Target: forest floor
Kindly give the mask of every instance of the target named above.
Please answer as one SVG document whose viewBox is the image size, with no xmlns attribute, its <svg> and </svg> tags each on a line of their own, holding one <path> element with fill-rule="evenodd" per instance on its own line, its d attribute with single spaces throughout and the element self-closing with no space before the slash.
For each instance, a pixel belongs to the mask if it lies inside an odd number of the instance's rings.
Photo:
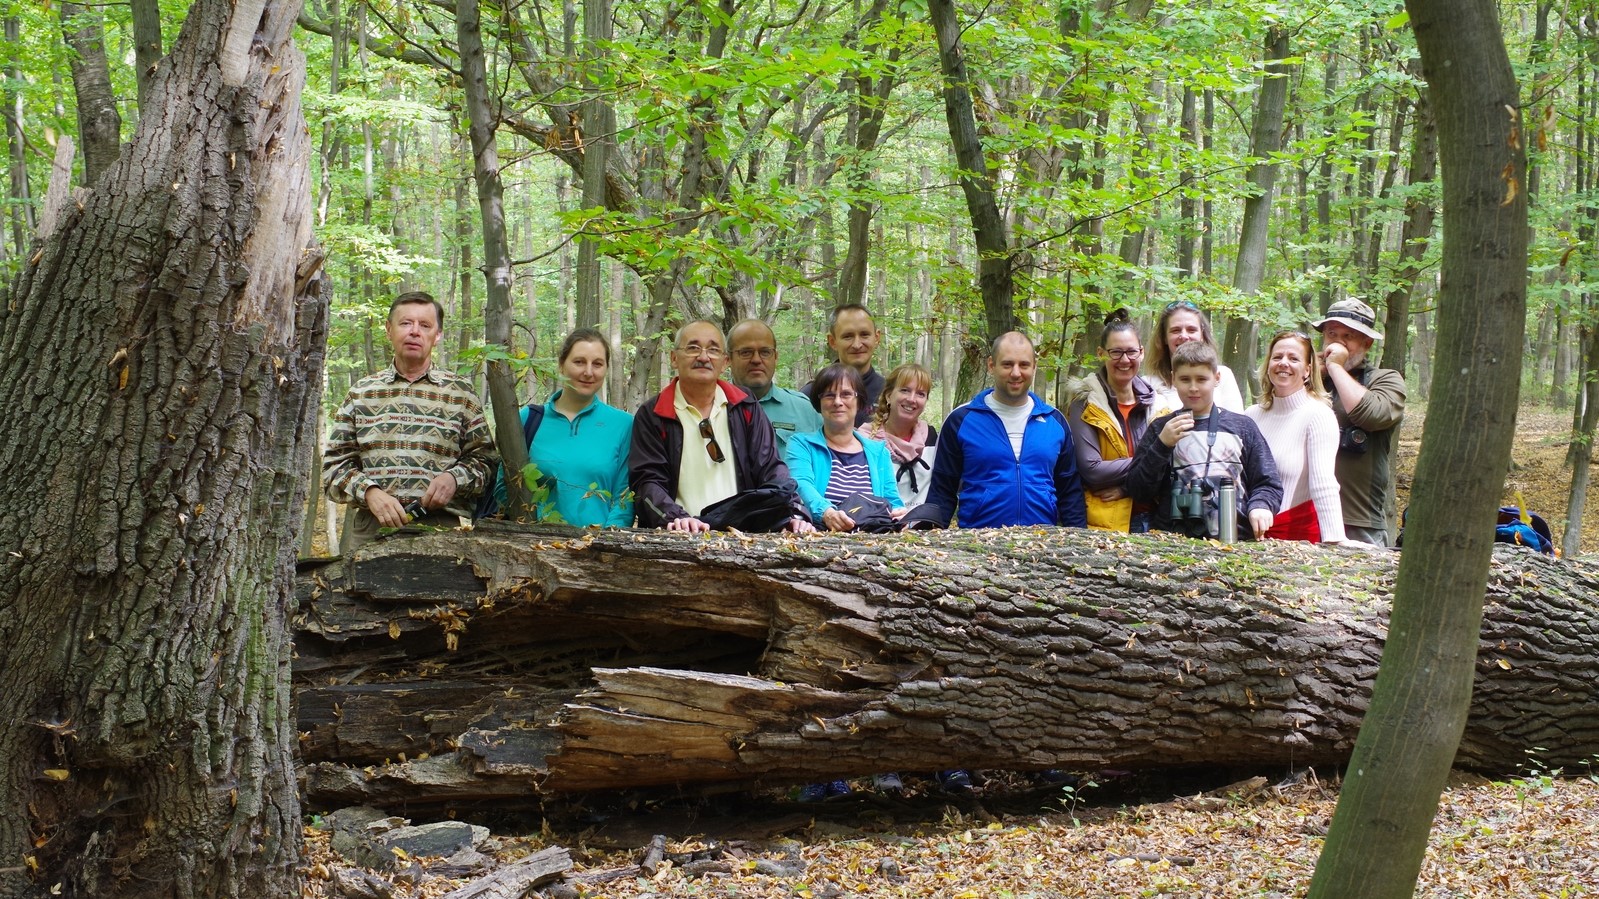
<svg viewBox="0 0 1599 899">
<path fill-rule="evenodd" d="M 931 778 L 905 775 L 906 792 L 888 796 L 857 779 L 854 794 L 802 805 L 787 791 L 709 797 L 616 796 L 545 807 L 539 815 L 485 819 L 494 834 L 478 850 L 502 865 L 550 845 L 567 848 L 575 865 L 552 895 L 655 899 L 666 897 L 937 897 L 951 899 L 1078 897 L 1284 897 L 1304 895 L 1336 803 L 1336 772 L 1275 770 L 1138 775 L 1096 771 L 1072 787 L 1043 787 L 1020 775 L 992 772 L 969 794 L 945 795 Z M 1583 771 L 1545 771 L 1533 755 L 1522 773 L 1493 780 L 1457 771 L 1443 795 L 1416 895 L 1420 897 L 1599 897 L 1599 762 Z M 368 895 L 433 899 L 467 887 L 479 877 L 435 859 L 402 858 L 398 872 L 362 871 L 333 852 L 320 818 L 307 831 L 305 897 Z M 1553 525 L 1558 546 L 1565 516 L 1569 474 L 1564 465 L 1570 412 L 1529 405 L 1520 415 L 1505 505 L 1522 498 Z M 1401 509 L 1407 498 L 1426 411 L 1413 409 L 1402 432 L 1399 477 Z M 1583 524 L 1584 552 L 1599 551 L 1599 512 L 1590 505 Z M 665 836 L 665 859 L 642 870 L 640 860 L 656 835 Z M 367 892 L 348 885 L 351 874 L 364 875 Z"/>
</svg>

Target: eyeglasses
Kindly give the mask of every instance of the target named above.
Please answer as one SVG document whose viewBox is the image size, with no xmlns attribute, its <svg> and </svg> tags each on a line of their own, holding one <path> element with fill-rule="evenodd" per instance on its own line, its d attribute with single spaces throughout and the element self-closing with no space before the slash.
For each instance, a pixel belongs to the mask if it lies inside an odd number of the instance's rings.
<svg viewBox="0 0 1599 899">
<path fill-rule="evenodd" d="M 1200 310 L 1198 306 L 1192 302 L 1187 300 L 1179 300 L 1167 304 L 1164 308 L 1164 312 L 1171 312 L 1180 309 L 1186 309 L 1198 312 Z"/>
<path fill-rule="evenodd" d="M 715 437 L 711 422 L 707 419 L 700 419 L 698 427 L 700 436 L 708 441 L 706 448 L 708 454 L 714 463 L 722 463 L 725 458 L 724 454 Z"/>
<path fill-rule="evenodd" d="M 1119 360 L 1134 359 L 1143 353 L 1142 348 L 1133 348 L 1131 349 L 1112 349 L 1106 350 L 1107 355 L 1112 358 Z"/>
<path fill-rule="evenodd" d="M 770 360 L 775 358 L 776 354 L 775 348 L 768 347 L 758 348 L 750 348 L 746 347 L 735 350 L 735 355 L 742 360 L 748 361 L 757 357 L 763 360 Z"/>
<path fill-rule="evenodd" d="M 852 401 L 858 398 L 858 393 L 849 391 L 843 392 L 831 392 L 822 394 L 821 398 L 823 402 L 846 401 Z"/>
<path fill-rule="evenodd" d="M 709 358 L 714 359 L 723 357 L 724 352 L 720 347 L 714 346 L 704 346 L 697 344 L 690 344 L 679 349 L 679 351 L 691 358 L 696 358 L 703 355 Z"/>
</svg>

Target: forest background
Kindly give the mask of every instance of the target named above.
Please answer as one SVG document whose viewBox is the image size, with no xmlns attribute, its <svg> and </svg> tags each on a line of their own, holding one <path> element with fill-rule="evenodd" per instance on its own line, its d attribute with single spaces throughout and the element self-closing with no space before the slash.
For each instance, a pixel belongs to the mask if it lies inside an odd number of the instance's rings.
<svg viewBox="0 0 1599 899">
<path fill-rule="evenodd" d="M 827 311 L 841 302 L 865 302 L 885 332 L 879 367 L 915 360 L 936 375 L 927 417 L 935 421 L 974 390 L 984 337 L 1001 325 L 1017 324 L 1040 343 L 1040 392 L 1049 398 L 1091 358 L 1104 312 L 1125 305 L 1147 325 L 1166 303 L 1185 299 L 1211 311 L 1227 360 L 1247 383 L 1263 336 L 1311 321 L 1335 299 L 1362 297 L 1383 317 L 1382 364 L 1404 370 L 1417 400 L 1428 395 L 1440 240 L 1434 131 L 1402 3 L 1081 2 L 969 5 L 776 0 L 482 4 L 486 77 L 498 164 L 473 154 L 453 3 L 311 0 L 300 18 L 317 221 L 335 291 L 323 409 L 388 358 L 381 327 L 389 300 L 402 289 L 431 290 L 448 310 L 441 364 L 478 377 L 491 359 L 512 363 L 521 401 L 548 396 L 557 344 L 576 325 L 599 326 L 617 348 L 606 399 L 630 410 L 669 376 L 662 347 L 684 320 L 762 317 L 774 323 L 781 353 L 779 382 L 798 386 L 824 361 Z M 1571 410 L 1571 517 L 1580 519 L 1598 403 L 1594 231 L 1599 209 L 1594 143 L 1599 134 L 1599 3 L 1501 2 L 1504 32 L 1522 87 L 1528 166 L 1532 238 L 1523 398 Z M 188 11 L 182 0 L 142 0 L 104 5 L 19 0 L 3 5 L 7 177 L 1 259 L 8 280 L 24 263 L 50 194 L 93 181 L 138 124 L 141 89 Z M 498 277 L 512 304 L 509 349 L 485 343 L 485 312 Z M 499 202 L 487 202 L 475 177 L 498 174 Z M 495 258 L 495 228 L 503 226 L 509 266 Z M 958 31 L 965 58 L 939 53 Z"/>
</svg>

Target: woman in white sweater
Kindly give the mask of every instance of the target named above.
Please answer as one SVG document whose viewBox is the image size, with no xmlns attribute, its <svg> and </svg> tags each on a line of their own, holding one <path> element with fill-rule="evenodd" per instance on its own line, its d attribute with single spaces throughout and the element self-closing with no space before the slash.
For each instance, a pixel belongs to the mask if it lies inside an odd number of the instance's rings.
<svg viewBox="0 0 1599 899">
<path fill-rule="evenodd" d="M 1254 420 L 1268 443 L 1283 486 L 1283 504 L 1266 536 L 1270 538 L 1341 543 L 1345 538 L 1338 482 L 1334 471 L 1340 432 L 1321 379 L 1320 362 L 1308 337 L 1295 331 L 1282 331 L 1273 337 L 1260 373 L 1261 402 L 1248 408 L 1245 414 Z"/>
</svg>

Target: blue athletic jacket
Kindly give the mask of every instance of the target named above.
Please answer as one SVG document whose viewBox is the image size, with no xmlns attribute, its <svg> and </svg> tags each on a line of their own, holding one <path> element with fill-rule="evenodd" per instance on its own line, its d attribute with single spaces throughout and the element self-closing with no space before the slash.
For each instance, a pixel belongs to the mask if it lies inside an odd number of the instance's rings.
<svg viewBox="0 0 1599 899">
<path fill-rule="evenodd" d="M 1002 421 L 985 403 L 991 388 L 954 410 L 946 419 L 940 435 L 928 499 L 946 519 L 954 515 L 958 501 L 960 527 L 995 527 L 1023 525 L 1087 526 L 1084 493 L 1077 473 L 1070 429 L 1065 415 L 1030 392 L 1034 407 L 1025 427 L 1020 460 L 1013 452 Z"/>
</svg>

